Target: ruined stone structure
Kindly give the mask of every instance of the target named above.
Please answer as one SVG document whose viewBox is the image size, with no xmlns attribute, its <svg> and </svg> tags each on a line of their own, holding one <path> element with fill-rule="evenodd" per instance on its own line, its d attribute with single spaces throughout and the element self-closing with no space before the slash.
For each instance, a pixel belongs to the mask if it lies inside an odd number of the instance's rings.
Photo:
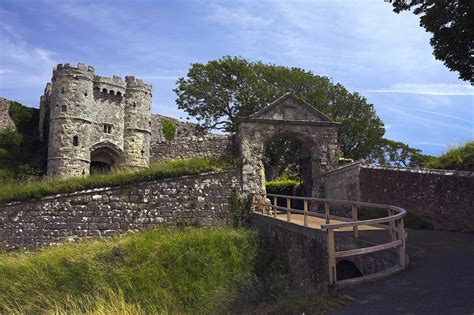
<svg viewBox="0 0 474 315">
<path fill-rule="evenodd" d="M 0 97 L 0 132 L 7 129 L 11 129 L 16 130 L 16 127 L 14 122 L 9 115 L 10 101 L 6 99 Z"/>
<path fill-rule="evenodd" d="M 131 76 L 125 77 L 125 81 L 115 75 L 111 78 L 96 76 L 93 67 L 80 64 L 76 67 L 68 64 L 59 64 L 53 71 L 52 82 L 47 84 L 44 94 L 40 101 L 40 134 L 42 138 L 48 137 L 48 155 L 47 172 L 48 176 L 79 176 L 88 175 L 91 170 L 106 170 L 125 167 L 130 168 L 148 167 L 149 163 L 150 149 L 151 107 L 152 87 L 141 80 Z"/>
<path fill-rule="evenodd" d="M 262 161 L 265 145 L 274 139 L 283 135 L 287 137 L 293 137 L 303 142 L 301 171 L 304 175 L 303 182 L 303 190 L 306 196 L 321 197 L 322 191 L 321 173 L 331 170 L 336 164 L 336 151 L 338 147 L 337 138 L 337 129 L 339 124 L 331 121 L 327 116 L 299 98 L 289 93 L 283 96 L 250 117 L 241 119 L 237 136 L 240 152 L 244 162 L 242 172 L 244 186 L 242 190 L 246 193 L 263 192 L 265 180 L 264 167 Z"/>
<path fill-rule="evenodd" d="M 207 157 L 220 158 L 224 156 L 229 156 L 235 154 L 233 135 L 221 135 L 208 133 L 199 128 L 197 124 L 180 120 L 165 116 L 154 114 L 152 117 L 150 151 L 150 159 L 154 161 L 163 161 L 173 159 L 184 159 L 194 157 Z M 173 139 L 166 139 L 163 130 L 162 123 L 165 119 L 171 122 L 176 127 L 176 133 Z"/>
</svg>

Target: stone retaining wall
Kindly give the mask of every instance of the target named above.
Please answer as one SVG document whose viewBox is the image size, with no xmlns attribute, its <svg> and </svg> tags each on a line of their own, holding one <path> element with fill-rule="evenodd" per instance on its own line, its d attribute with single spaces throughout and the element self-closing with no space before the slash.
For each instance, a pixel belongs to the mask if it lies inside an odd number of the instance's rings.
<svg viewBox="0 0 474 315">
<path fill-rule="evenodd" d="M 370 166 L 364 165 L 359 161 L 335 170 L 330 171 L 323 175 L 326 198 L 362 201 L 403 207 L 409 212 L 421 217 L 433 225 L 434 229 L 470 232 L 474 231 L 474 172 L 438 170 L 383 167 Z"/>
<path fill-rule="evenodd" d="M 205 226 L 226 224 L 228 217 L 228 204 L 231 191 L 241 189 L 240 174 L 237 170 L 226 171 L 143 183 L 115 188 L 104 188 L 46 197 L 38 200 L 0 205 L 0 249 L 6 250 L 19 248 L 31 249 L 46 245 L 51 245 L 64 241 L 71 241 L 84 237 L 112 236 L 118 233 L 146 229 L 161 225 L 200 225 Z"/>
</svg>

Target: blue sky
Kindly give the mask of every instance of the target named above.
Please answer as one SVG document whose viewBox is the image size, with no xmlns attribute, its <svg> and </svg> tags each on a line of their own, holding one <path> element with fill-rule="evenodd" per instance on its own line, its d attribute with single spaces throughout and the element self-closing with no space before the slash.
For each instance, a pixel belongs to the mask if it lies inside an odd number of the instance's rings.
<svg viewBox="0 0 474 315">
<path fill-rule="evenodd" d="M 359 92 L 371 102 L 386 125 L 386 137 L 422 149 L 424 153 L 437 155 L 446 150 L 449 145 L 456 145 L 474 138 L 474 89 L 433 57 L 428 34 L 419 25 L 419 18 L 408 11 L 398 15 L 392 12 L 390 5 L 381 0 L 348 1 L 326 0 L 304 1 L 89 1 L 44 1 L 0 0 L 0 96 L 37 107 L 46 82 L 50 80 L 53 66 L 59 63 L 84 63 L 95 66 L 97 75 L 135 75 L 154 85 L 153 112 L 185 119 L 186 114 L 177 109 L 173 90 L 177 77 L 185 76 L 191 63 L 208 61 L 227 55 L 237 55 L 249 59 L 289 66 L 297 66 L 331 78 L 350 90 Z"/>
</svg>

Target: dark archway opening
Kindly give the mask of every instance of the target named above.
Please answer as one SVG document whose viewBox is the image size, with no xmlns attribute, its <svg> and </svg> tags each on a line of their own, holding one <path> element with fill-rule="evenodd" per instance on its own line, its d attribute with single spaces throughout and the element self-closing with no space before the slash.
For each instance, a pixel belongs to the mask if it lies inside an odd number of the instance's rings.
<svg viewBox="0 0 474 315">
<path fill-rule="evenodd" d="M 265 188 L 267 193 L 274 194 L 297 196 L 312 196 L 312 164 L 311 159 L 310 144 L 301 137 L 290 133 L 275 136 L 264 143 L 263 163 L 265 175 Z M 293 199 L 292 204 L 292 208 L 302 209 L 302 203 Z M 286 206 L 286 200 L 279 198 L 278 205 L 282 206 Z"/>
<path fill-rule="evenodd" d="M 340 260 L 336 265 L 337 276 L 337 280 L 342 280 L 354 278 L 363 276 L 362 275 L 362 274 L 355 264 L 352 262 L 348 260 Z"/>
<path fill-rule="evenodd" d="M 92 161 L 90 167 L 90 173 L 91 175 L 96 174 L 100 174 L 107 173 L 111 171 L 111 165 L 107 163 L 99 161 Z"/>
<path fill-rule="evenodd" d="M 92 149 L 90 160 L 91 161 L 90 166 L 90 174 L 96 174 L 107 173 L 113 170 L 118 167 L 120 158 L 120 153 L 116 152 L 107 146 L 101 146 L 93 150 Z"/>
</svg>

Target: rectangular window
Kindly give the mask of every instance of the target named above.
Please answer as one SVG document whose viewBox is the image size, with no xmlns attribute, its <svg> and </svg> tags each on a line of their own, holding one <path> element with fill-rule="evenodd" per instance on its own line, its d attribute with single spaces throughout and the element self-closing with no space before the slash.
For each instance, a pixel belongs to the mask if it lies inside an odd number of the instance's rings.
<svg viewBox="0 0 474 315">
<path fill-rule="evenodd" d="M 73 147 L 74 146 L 78 146 L 79 144 L 78 140 L 78 136 L 74 136 L 72 140 Z"/>
<path fill-rule="evenodd" d="M 61 108 L 62 112 L 66 112 L 67 110 L 67 106 L 66 105 L 62 105 Z"/>
<path fill-rule="evenodd" d="M 104 124 L 103 128 L 104 132 L 105 133 L 110 134 L 112 133 L 113 125 L 108 124 Z"/>
</svg>

